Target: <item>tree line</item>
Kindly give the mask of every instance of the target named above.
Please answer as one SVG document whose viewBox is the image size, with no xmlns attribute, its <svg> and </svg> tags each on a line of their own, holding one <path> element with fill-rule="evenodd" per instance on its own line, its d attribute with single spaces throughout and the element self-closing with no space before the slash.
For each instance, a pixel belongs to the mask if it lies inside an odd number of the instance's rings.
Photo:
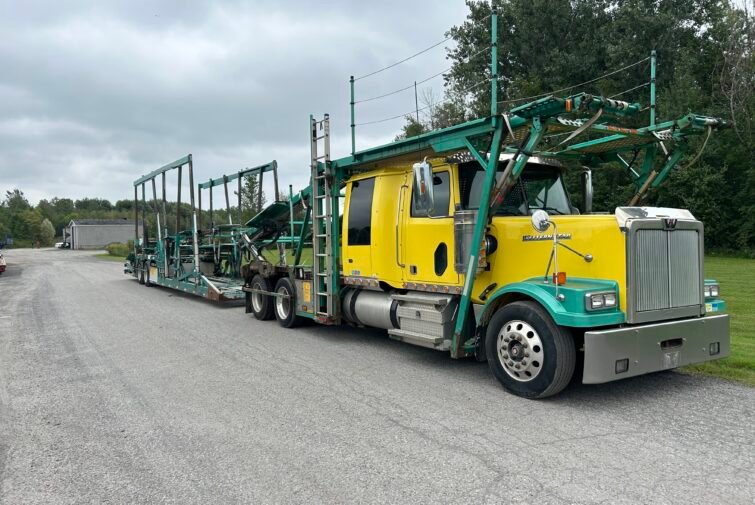
<svg viewBox="0 0 755 505">
<path fill-rule="evenodd" d="M 14 247 L 51 246 L 58 240 L 62 240 L 63 230 L 72 220 L 83 219 L 135 219 L 135 203 L 133 199 L 118 200 L 114 203 L 102 198 L 89 198 L 75 199 L 54 197 L 50 199 L 43 199 L 33 206 L 20 189 L 7 190 L 0 204 L 0 244 L 4 244 L 7 238 L 12 238 Z M 256 176 L 246 176 L 242 188 L 242 211 L 239 215 L 237 196 L 234 192 L 231 202 L 230 213 L 225 207 L 225 199 L 221 189 L 215 188 L 214 210 L 211 216 L 208 208 L 209 204 L 207 199 L 200 217 L 203 228 L 208 228 L 212 223 L 245 222 L 255 214 L 258 206 L 263 206 L 266 200 L 264 192 L 259 203 L 258 182 Z M 180 208 L 175 202 L 167 201 L 165 205 L 166 222 L 161 224 L 171 233 L 175 233 L 176 229 L 187 230 L 191 228 L 191 205 L 182 201 Z M 148 200 L 144 206 L 141 201 L 137 202 L 137 218 L 140 222 L 144 216 L 149 235 L 154 235 L 156 228 L 156 208 L 162 209 L 162 201 Z M 285 200 L 284 195 L 280 195 L 278 200 Z"/>
<path fill-rule="evenodd" d="M 494 5 L 498 12 L 499 99 L 501 112 L 530 100 L 519 100 L 583 83 L 649 57 L 651 50 L 657 51 L 658 71 L 657 81 L 658 121 L 675 119 L 689 112 L 720 117 L 730 121 L 733 127 L 713 134 L 697 162 L 689 164 L 702 147 L 703 137 L 691 143 L 691 149 L 662 188 L 648 196 L 644 205 L 687 208 L 705 224 L 705 240 L 708 248 L 755 256 L 755 26 L 751 0 L 737 3 L 715 0 L 495 0 L 467 1 L 468 13 L 465 21 L 447 33 L 456 43 L 447 56 L 453 66 L 445 78 L 443 97 L 437 97 L 425 89 L 419 116 L 406 116 L 399 138 L 410 136 L 490 114 L 490 85 L 478 85 L 490 78 L 490 13 Z M 648 104 L 649 61 L 597 81 L 559 94 L 564 96 L 581 91 L 610 96 L 641 86 L 621 95 L 618 99 Z M 626 205 L 635 190 L 629 175 L 622 167 L 610 165 L 594 172 L 594 210 L 612 212 L 617 206 Z M 578 169 L 567 173 L 567 185 L 572 195 L 580 194 Z M 649 110 L 637 120 L 647 126 Z"/>
</svg>

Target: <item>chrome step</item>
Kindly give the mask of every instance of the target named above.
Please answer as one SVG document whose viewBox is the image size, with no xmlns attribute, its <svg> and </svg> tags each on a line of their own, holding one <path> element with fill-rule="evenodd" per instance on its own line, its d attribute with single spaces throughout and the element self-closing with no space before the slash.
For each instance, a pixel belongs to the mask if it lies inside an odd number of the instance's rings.
<svg viewBox="0 0 755 505">
<path fill-rule="evenodd" d="M 433 336 L 400 329 L 392 329 L 387 331 L 391 339 L 401 341 L 415 345 L 440 350 L 446 350 L 450 348 L 450 340 L 446 340 L 441 336 Z"/>
</svg>

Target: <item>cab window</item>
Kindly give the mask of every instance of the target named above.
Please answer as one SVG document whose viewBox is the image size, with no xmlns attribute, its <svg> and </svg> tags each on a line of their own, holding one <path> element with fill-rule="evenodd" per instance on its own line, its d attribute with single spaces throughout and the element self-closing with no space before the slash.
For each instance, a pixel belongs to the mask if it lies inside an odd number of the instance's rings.
<svg viewBox="0 0 755 505">
<path fill-rule="evenodd" d="M 524 169 L 516 184 L 506 196 L 502 204 L 497 210 L 496 215 L 503 216 L 525 216 L 531 214 L 534 210 L 541 209 L 557 214 L 571 214 L 572 211 L 559 168 L 541 165 L 527 165 Z M 459 165 L 461 202 L 464 209 L 478 209 L 485 173 L 475 161 Z M 500 182 L 506 163 L 502 161 L 499 165 L 496 179 Z"/>
<path fill-rule="evenodd" d="M 450 177 L 448 171 L 441 171 L 433 174 L 433 186 L 434 208 L 432 213 L 432 217 L 444 217 L 448 216 L 448 212 L 450 201 Z M 414 203 L 414 197 L 411 201 L 410 217 L 428 217 L 422 213 L 415 212 Z"/>
<path fill-rule="evenodd" d="M 371 241 L 371 227 L 372 207 L 375 179 L 371 178 L 352 182 L 351 187 L 349 207 L 348 226 L 348 245 L 370 245 Z"/>
</svg>

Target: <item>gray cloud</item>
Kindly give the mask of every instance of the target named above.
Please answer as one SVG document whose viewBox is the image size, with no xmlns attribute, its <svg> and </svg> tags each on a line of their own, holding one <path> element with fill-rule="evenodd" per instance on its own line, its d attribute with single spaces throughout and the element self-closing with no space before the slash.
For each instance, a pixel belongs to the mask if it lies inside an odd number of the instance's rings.
<svg viewBox="0 0 755 505">
<path fill-rule="evenodd" d="M 333 120 L 334 156 L 349 154 L 348 79 L 394 62 L 441 39 L 450 26 L 461 22 L 467 9 L 462 2 L 370 2 L 294 2 L 160 2 L 133 1 L 121 2 L 8 2 L 0 5 L 0 26 L 4 41 L 0 48 L 0 163 L 0 190 L 20 187 L 34 202 L 40 198 L 100 196 L 115 200 L 132 196 L 131 182 L 137 177 L 189 152 L 194 154 L 197 179 L 205 179 L 277 158 L 281 167 L 281 184 L 304 185 L 308 160 L 307 115 L 329 112 Z M 442 47 L 358 84 L 357 96 L 362 98 L 387 92 L 433 74 L 448 66 Z M 407 92 L 358 108 L 358 122 L 395 115 L 413 109 L 413 93 Z M 359 129 L 358 146 L 366 147 L 390 140 L 402 125 L 400 120 Z M 430 83 L 440 93 L 441 78 Z"/>
</svg>

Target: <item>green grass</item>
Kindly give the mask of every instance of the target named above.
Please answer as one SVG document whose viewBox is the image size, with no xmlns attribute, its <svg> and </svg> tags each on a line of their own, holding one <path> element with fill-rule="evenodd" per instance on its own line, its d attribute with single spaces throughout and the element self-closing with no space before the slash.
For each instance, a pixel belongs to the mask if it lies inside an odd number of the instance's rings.
<svg viewBox="0 0 755 505">
<path fill-rule="evenodd" d="M 101 260 L 111 261 L 118 262 L 125 262 L 126 258 L 125 256 L 115 256 L 111 255 L 108 253 L 103 253 L 95 255 L 95 257 Z"/>
<path fill-rule="evenodd" d="M 726 301 L 728 312 L 731 316 L 731 350 L 730 357 L 715 361 L 685 367 L 683 371 L 717 376 L 755 386 L 755 308 L 752 303 L 755 299 L 755 260 L 729 257 L 716 257 L 708 256 L 705 260 L 705 277 L 717 280 L 721 286 L 721 298 Z"/>
<path fill-rule="evenodd" d="M 305 247 L 302 251 L 302 255 L 300 261 L 300 265 L 312 265 L 313 251 L 311 247 Z M 277 264 L 279 259 L 277 249 L 269 249 L 267 248 L 262 250 L 262 256 L 274 264 Z M 295 252 L 288 248 L 286 250 L 287 265 L 293 265 Z"/>
</svg>

